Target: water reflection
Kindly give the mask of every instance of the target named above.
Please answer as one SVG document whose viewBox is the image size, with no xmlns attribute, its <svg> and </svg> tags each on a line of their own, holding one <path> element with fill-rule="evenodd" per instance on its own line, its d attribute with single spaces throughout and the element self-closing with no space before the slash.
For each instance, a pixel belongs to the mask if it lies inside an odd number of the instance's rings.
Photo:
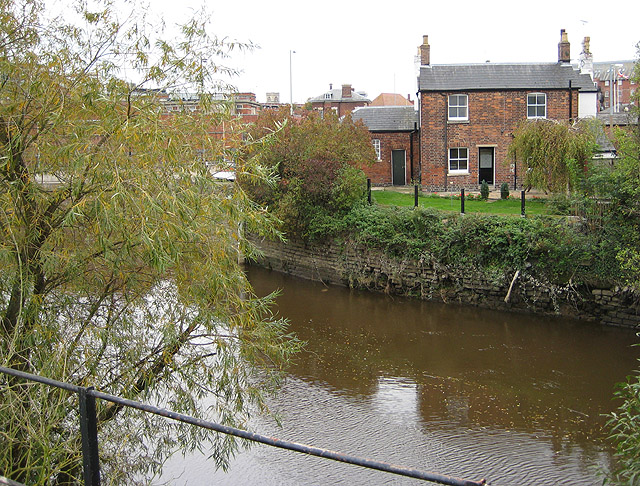
<svg viewBox="0 0 640 486">
<path fill-rule="evenodd" d="M 247 272 L 258 294 L 266 294 L 277 288 L 284 289 L 277 301 L 277 312 L 290 320 L 293 331 L 309 345 L 291 368 L 289 381 L 272 405 L 283 414 L 283 428 L 258 418 L 253 429 L 287 439 L 418 468 L 473 479 L 490 478 L 493 484 L 601 484 L 595 468 L 606 468 L 611 458 L 602 415 L 616 406 L 611 399 L 614 382 L 621 381 L 636 367 L 637 348 L 630 347 L 636 340 L 633 332 L 565 319 L 533 317 L 374 295 L 297 279 L 251 267 Z M 237 459 L 229 474 L 207 472 L 205 483 L 194 480 L 190 484 L 238 484 L 422 484 L 414 481 L 258 446 Z M 168 470 L 176 471 L 186 464 L 176 460 Z M 188 461 L 191 478 L 195 474 L 194 457 Z"/>
</svg>

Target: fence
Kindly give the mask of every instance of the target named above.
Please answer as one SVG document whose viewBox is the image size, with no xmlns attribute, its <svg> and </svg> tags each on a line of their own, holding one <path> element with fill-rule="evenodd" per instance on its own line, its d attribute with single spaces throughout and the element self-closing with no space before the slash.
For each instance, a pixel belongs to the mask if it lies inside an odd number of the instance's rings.
<svg viewBox="0 0 640 486">
<path fill-rule="evenodd" d="M 96 410 L 96 399 L 106 400 L 121 406 L 129 407 L 221 433 L 280 448 L 394 474 L 452 486 L 480 486 L 486 484 L 485 480 L 475 481 L 460 479 L 435 473 L 404 468 L 387 463 L 375 461 L 293 442 L 286 441 L 207 421 L 97 391 L 91 387 L 86 388 L 4 367 L 0 367 L 0 373 L 66 390 L 78 394 L 80 417 L 80 429 L 82 442 L 84 486 L 100 486 L 100 478 Z M 4 484 L 15 485 L 13 481 Z"/>
</svg>

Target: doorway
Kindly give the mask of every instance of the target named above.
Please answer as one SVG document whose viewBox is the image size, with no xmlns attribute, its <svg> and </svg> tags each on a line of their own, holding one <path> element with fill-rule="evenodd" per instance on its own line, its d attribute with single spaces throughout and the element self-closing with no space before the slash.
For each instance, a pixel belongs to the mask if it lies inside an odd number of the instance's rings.
<svg viewBox="0 0 640 486">
<path fill-rule="evenodd" d="M 494 185 L 495 161 L 495 147 L 481 147 L 479 150 L 479 166 L 478 175 L 479 173 L 478 183 L 481 184 L 484 180 L 490 185 Z"/>
<path fill-rule="evenodd" d="M 392 150 L 392 185 L 406 185 L 406 150 Z"/>
</svg>

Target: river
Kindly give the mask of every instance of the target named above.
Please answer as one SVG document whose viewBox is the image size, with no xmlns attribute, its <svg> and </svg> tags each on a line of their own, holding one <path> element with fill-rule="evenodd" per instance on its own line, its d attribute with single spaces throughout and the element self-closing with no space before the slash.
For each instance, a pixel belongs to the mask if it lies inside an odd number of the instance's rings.
<svg viewBox="0 0 640 486">
<path fill-rule="evenodd" d="M 356 291 L 298 279 L 250 266 L 247 273 L 259 296 L 278 288 L 283 290 L 277 301 L 278 314 L 290 320 L 291 330 L 308 343 L 305 351 L 296 361 L 281 392 L 269 403 L 282 414 L 282 428 L 267 419 L 257 417 L 252 430 L 279 438 L 426 471 L 475 480 L 486 478 L 491 485 L 602 485 L 601 471 L 610 467 L 612 451 L 606 437 L 604 414 L 614 409 L 613 386 L 637 368 L 638 348 L 631 346 L 639 340 L 633 331 L 567 319 L 491 311 L 470 307 L 439 304 Z M 168 462 L 162 479 L 176 485 L 376 485 L 380 484 L 413 485 L 428 483 L 259 445 L 239 454 L 227 473 L 214 471 L 204 455 L 176 456 Z"/>
</svg>

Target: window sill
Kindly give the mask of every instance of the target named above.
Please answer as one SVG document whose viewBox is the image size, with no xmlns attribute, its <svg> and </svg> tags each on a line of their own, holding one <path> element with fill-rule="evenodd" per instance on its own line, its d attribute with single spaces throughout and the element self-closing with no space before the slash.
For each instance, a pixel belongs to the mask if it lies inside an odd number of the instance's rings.
<svg viewBox="0 0 640 486">
<path fill-rule="evenodd" d="M 447 123 L 450 124 L 469 124 L 469 120 L 467 119 L 461 119 L 459 120 L 447 120 Z"/>
<path fill-rule="evenodd" d="M 447 176 L 466 176 L 470 175 L 469 171 L 459 171 L 454 172 L 448 172 Z"/>
</svg>

